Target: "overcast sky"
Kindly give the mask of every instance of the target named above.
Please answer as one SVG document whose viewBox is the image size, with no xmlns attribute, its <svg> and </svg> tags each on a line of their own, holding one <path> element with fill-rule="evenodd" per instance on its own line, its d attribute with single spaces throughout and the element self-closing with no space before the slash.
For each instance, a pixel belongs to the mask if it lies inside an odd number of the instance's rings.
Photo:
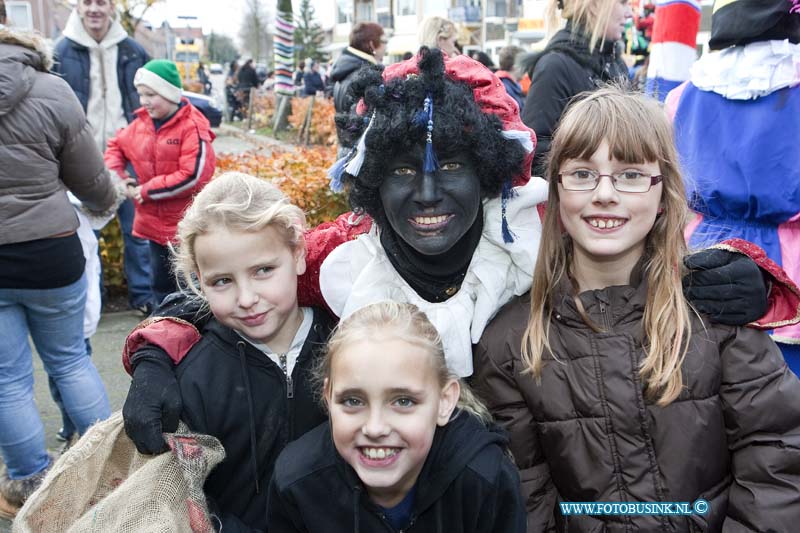
<svg viewBox="0 0 800 533">
<path fill-rule="evenodd" d="M 243 18 L 246 0 L 165 0 L 152 6 L 145 15 L 145 19 L 156 25 L 160 25 L 163 20 L 167 19 L 172 26 L 186 26 L 186 20 L 181 20 L 178 16 L 198 16 L 198 21 L 190 21 L 192 26 L 201 25 L 206 33 L 213 31 L 227 34 L 235 38 L 238 34 L 238 30 Z M 317 18 L 324 27 L 330 27 L 334 12 L 334 3 L 330 0 L 312 0 Z M 274 14 L 277 0 L 262 0 L 263 4 Z M 295 12 L 299 11 L 299 0 L 293 0 Z"/>
</svg>

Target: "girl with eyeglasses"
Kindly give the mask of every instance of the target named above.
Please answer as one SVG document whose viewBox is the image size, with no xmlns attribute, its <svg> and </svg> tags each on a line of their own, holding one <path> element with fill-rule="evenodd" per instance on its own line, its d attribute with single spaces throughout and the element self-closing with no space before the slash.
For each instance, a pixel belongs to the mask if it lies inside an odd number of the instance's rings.
<svg viewBox="0 0 800 533">
<path fill-rule="evenodd" d="M 548 206 L 530 293 L 510 302 L 490 324 L 476 350 L 472 382 L 500 424 L 510 432 L 511 450 L 519 468 L 528 514 L 528 531 L 785 531 L 792 531 L 800 519 L 800 448 L 800 381 L 787 367 L 779 350 L 763 330 L 715 324 L 692 308 L 682 292 L 683 259 L 687 251 L 681 230 L 687 222 L 687 206 L 670 124 L 657 102 L 607 87 L 586 96 L 568 108 L 554 137 L 548 170 L 550 182 Z M 577 502 L 618 502 L 627 515 L 570 515 L 564 504 Z M 687 514 L 659 514 L 658 508 L 633 505 L 648 502 L 688 502 Z"/>
</svg>

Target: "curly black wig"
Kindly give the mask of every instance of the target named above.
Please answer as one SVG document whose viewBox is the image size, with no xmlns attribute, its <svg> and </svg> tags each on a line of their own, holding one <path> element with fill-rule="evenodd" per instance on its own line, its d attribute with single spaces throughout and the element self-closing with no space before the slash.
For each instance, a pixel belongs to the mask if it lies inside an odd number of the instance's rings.
<svg viewBox="0 0 800 533">
<path fill-rule="evenodd" d="M 483 112 L 475 100 L 472 88 L 466 83 L 452 80 L 445 75 L 443 56 L 439 50 L 422 47 L 419 56 L 419 74 L 384 81 L 379 67 L 363 67 L 350 87 L 356 101 L 362 97 L 367 110 L 364 115 L 341 113 L 336 116 L 336 124 L 350 137 L 351 145 L 355 144 L 366 128 L 374 111 L 374 118 L 365 138 L 366 155 L 357 177 L 344 173 L 342 180 L 349 190 L 349 201 L 353 209 L 366 211 L 381 227 L 385 227 L 386 219 L 379 193 L 380 186 L 387 177 L 386 164 L 396 155 L 424 145 L 426 141 L 426 124 L 415 119 L 422 109 L 427 95 L 432 97 L 434 110 L 432 138 L 435 151 L 439 154 L 469 153 L 480 180 L 481 191 L 484 198 L 494 198 L 500 196 L 503 186 L 519 173 L 525 162 L 526 151 L 518 141 L 504 138 L 502 122 L 496 115 Z"/>
</svg>

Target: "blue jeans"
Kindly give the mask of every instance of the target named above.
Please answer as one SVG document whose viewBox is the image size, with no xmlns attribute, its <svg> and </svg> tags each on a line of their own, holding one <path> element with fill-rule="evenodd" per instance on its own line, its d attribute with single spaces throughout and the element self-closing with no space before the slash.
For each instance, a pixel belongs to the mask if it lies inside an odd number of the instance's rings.
<svg viewBox="0 0 800 533">
<path fill-rule="evenodd" d="M 139 308 L 153 301 L 151 285 L 150 251 L 147 240 L 132 236 L 134 213 L 134 205 L 130 199 L 126 199 L 119 207 L 117 213 L 123 237 L 124 251 L 123 266 L 128 288 L 128 299 L 131 307 Z"/>
<path fill-rule="evenodd" d="M 153 301 L 154 309 L 158 307 L 166 296 L 178 290 L 175 278 L 171 271 L 170 253 L 167 246 L 163 246 L 153 241 L 149 241 L 150 263 L 152 273 L 151 286 L 151 290 L 153 294 Z"/>
<path fill-rule="evenodd" d="M 48 385 L 52 399 L 59 409 L 62 419 L 62 425 L 59 432 L 64 438 L 68 439 L 73 436 L 76 431 L 75 425 L 72 422 L 64 407 L 59 390 L 55 381 L 52 377 L 48 377 Z M 84 340 L 88 357 L 91 357 L 92 353 L 91 343 L 89 338 L 85 338 Z"/>
<path fill-rule="evenodd" d="M 44 428 L 34 401 L 32 353 L 27 336 L 32 338 L 47 373 L 56 383 L 66 412 L 82 435 L 94 422 L 107 418 L 111 413 L 105 388 L 97 371 L 87 354 L 83 334 L 83 319 L 87 282 L 85 276 L 73 284 L 54 289 L 0 289 L 0 403 L 0 449 L 11 479 L 19 479 L 31 476 L 50 465 L 45 444 Z"/>
</svg>

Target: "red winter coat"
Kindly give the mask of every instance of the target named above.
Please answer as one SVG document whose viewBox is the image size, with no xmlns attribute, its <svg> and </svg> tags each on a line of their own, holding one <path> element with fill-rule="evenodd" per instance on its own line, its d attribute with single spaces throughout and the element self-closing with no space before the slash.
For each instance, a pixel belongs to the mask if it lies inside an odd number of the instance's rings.
<svg viewBox="0 0 800 533">
<path fill-rule="evenodd" d="M 137 118 L 110 140 L 105 155 L 106 167 L 125 178 L 125 170 L 128 163 L 132 165 L 141 186 L 143 203 L 136 206 L 133 230 L 133 235 L 165 245 L 174 238 L 178 223 L 195 194 L 211 179 L 215 166 L 215 155 L 211 144 L 215 137 L 208 121 L 186 98 L 182 98 L 182 107 L 156 131 L 153 121 L 144 109 L 140 108 L 135 111 Z"/>
</svg>

